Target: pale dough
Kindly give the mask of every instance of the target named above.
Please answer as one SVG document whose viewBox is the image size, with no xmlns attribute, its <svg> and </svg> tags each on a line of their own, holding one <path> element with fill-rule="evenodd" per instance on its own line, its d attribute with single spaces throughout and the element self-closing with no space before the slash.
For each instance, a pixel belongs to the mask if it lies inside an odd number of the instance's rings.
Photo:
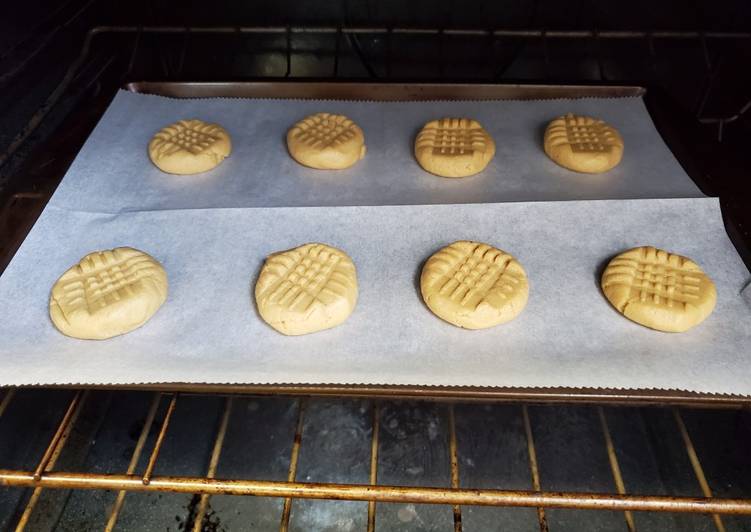
<svg viewBox="0 0 751 532">
<path fill-rule="evenodd" d="M 132 331 L 148 321 L 166 300 L 168 287 L 167 276 L 161 265 L 148 254 L 129 247 L 122 247 L 111 250 L 99 251 L 88 254 L 64 273 L 52 287 L 49 305 L 51 321 L 64 335 L 84 339 L 105 339 Z"/>
<path fill-rule="evenodd" d="M 525 271 L 513 256 L 486 244 L 469 241 L 457 241 L 433 254 L 424 265 L 420 280 L 421 293 L 426 304 L 433 313 L 452 324 L 469 329 L 479 329 L 491 327 L 511 320 L 520 314 L 528 301 L 529 287 Z"/>
<path fill-rule="evenodd" d="M 495 144 L 492 138 L 477 121 L 464 118 L 444 118 L 439 120 L 434 120 L 426 124 L 416 137 L 415 146 L 415 156 L 422 168 L 431 173 L 439 176 L 453 178 L 470 176 L 484 170 L 495 154 Z"/>
<path fill-rule="evenodd" d="M 342 169 L 350 167 L 365 156 L 366 150 L 363 130 L 346 116 L 326 113 L 319 113 L 307 117 L 294 125 L 287 133 L 287 144 L 290 155 L 299 163 L 305 166 L 317 169 Z"/>
<path fill-rule="evenodd" d="M 621 254 L 612 259 L 603 273 L 601 284 L 605 296 L 617 310 L 633 321 L 650 328 L 667 332 L 683 332 L 704 321 L 713 311 L 716 301 L 715 285 L 696 263 L 685 257 L 651 247 L 637 247 Z"/>
<path fill-rule="evenodd" d="M 588 173 L 603 173 L 618 165 L 622 157 L 624 145 L 621 137 L 617 130 L 601 120 L 570 114 L 555 119 L 547 126 L 544 136 L 544 151 L 553 161 L 563 167 L 577 172 Z"/>
<path fill-rule="evenodd" d="M 185 175 L 205 172 L 218 166 L 225 158 L 229 156 L 232 148 L 229 134 L 219 125 L 193 119 L 191 120 L 181 120 L 164 128 L 155 134 L 148 146 L 148 151 L 151 161 L 161 170 L 167 173 Z"/>
<path fill-rule="evenodd" d="M 272 327 L 285 335 L 300 335 L 327 329 L 343 323 L 353 311 L 358 297 L 358 286 L 355 265 L 347 254 L 336 248 L 318 243 L 310 243 L 290 250 L 276 253 L 267 258 L 255 286 L 255 298 L 259 314 Z"/>
</svg>

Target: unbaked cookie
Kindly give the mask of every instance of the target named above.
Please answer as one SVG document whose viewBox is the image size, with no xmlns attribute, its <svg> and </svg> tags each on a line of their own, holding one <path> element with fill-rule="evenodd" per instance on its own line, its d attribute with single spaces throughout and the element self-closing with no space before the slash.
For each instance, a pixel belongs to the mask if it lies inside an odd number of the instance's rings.
<svg viewBox="0 0 751 532">
<path fill-rule="evenodd" d="M 656 330 L 671 332 L 683 332 L 702 322 L 712 313 L 716 302 L 716 290 L 713 283 L 700 267 L 688 258 L 651 247 L 639 247 L 627 251 L 612 259 L 603 273 L 601 284 L 604 294 L 617 310 L 633 321 Z"/>
<path fill-rule="evenodd" d="M 148 146 L 148 151 L 151 161 L 161 170 L 167 173 L 184 175 L 205 172 L 218 166 L 231 153 L 231 142 L 229 134 L 221 126 L 194 119 L 192 120 L 181 120 L 164 128 L 155 134 Z"/>
<path fill-rule="evenodd" d="M 167 276 L 161 265 L 148 254 L 128 247 L 90 253 L 65 272 L 52 287 L 49 305 L 51 321 L 64 335 L 84 339 L 105 339 L 132 331 L 148 321 L 166 300 L 168 287 Z"/>
<path fill-rule="evenodd" d="M 621 137 L 617 130 L 601 120 L 584 116 L 578 116 L 570 113 L 555 119 L 547 126 L 544 136 L 544 151 L 553 161 L 563 167 L 577 172 L 588 173 L 603 173 L 618 165 L 622 157 L 624 145 Z"/>
<path fill-rule="evenodd" d="M 287 133 L 287 144 L 290 155 L 300 164 L 317 169 L 343 169 L 351 166 L 364 157 L 366 152 L 363 130 L 346 116 L 326 113 L 319 113 L 307 117 L 294 125 Z"/>
<path fill-rule="evenodd" d="M 433 174 L 445 177 L 464 177 L 476 174 L 484 170 L 495 154 L 495 144 L 492 138 L 477 121 L 464 118 L 445 118 L 428 122 L 418 134 L 415 143 L 415 156 L 422 168 Z"/>
<path fill-rule="evenodd" d="M 525 271 L 513 256 L 486 244 L 468 241 L 457 241 L 439 251 L 430 257 L 423 268 L 420 281 L 421 293 L 426 304 L 433 313 L 448 322 L 463 328 L 474 329 L 488 328 L 514 319 L 524 308 L 528 299 L 529 287 Z"/>
<path fill-rule="evenodd" d="M 327 329 L 343 323 L 353 311 L 358 297 L 358 287 L 355 265 L 347 254 L 340 250 L 324 244 L 311 243 L 289 250 L 273 254 L 266 259 L 255 286 L 255 299 L 259 313 L 264 320 L 276 330 L 287 335 L 300 335 Z"/>
</svg>

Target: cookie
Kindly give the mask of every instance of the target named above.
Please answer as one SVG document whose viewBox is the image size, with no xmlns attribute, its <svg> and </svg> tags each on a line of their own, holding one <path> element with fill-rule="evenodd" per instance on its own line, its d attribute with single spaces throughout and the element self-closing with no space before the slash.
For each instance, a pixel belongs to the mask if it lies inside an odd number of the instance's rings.
<svg viewBox="0 0 751 532">
<path fill-rule="evenodd" d="M 544 151 L 552 160 L 564 168 L 583 173 L 603 173 L 618 165 L 622 157 L 624 145 L 621 137 L 617 130 L 601 120 L 584 116 L 578 116 L 570 113 L 555 119 L 547 126 L 544 136 Z"/>
<path fill-rule="evenodd" d="M 474 175 L 484 170 L 495 154 L 495 144 L 492 138 L 477 121 L 464 118 L 445 118 L 428 122 L 418 134 L 415 143 L 415 157 L 423 169 L 438 176 L 454 178 Z"/>
<path fill-rule="evenodd" d="M 334 327 L 344 322 L 354 310 L 358 295 L 358 287 L 355 265 L 347 254 L 340 250 L 324 244 L 311 243 L 289 250 L 273 254 L 266 259 L 255 286 L 255 298 L 259 314 L 272 327 L 285 335 L 301 335 Z"/>
<path fill-rule="evenodd" d="M 602 275 L 601 286 L 606 297 L 618 311 L 631 320 L 650 328 L 667 332 L 683 332 L 704 321 L 713 311 L 716 301 L 715 285 L 696 263 L 685 257 L 651 247 L 637 247 L 621 254 L 612 259 Z"/>
<path fill-rule="evenodd" d="M 344 169 L 350 167 L 365 156 L 366 151 L 363 130 L 346 116 L 326 113 L 319 113 L 307 117 L 294 125 L 287 133 L 287 144 L 290 155 L 299 163 L 305 166 L 317 169 Z"/>
<path fill-rule="evenodd" d="M 120 247 L 114 249 L 90 253 L 65 272 L 52 287 L 49 305 L 51 321 L 66 336 L 83 339 L 106 339 L 132 331 L 147 322 L 166 300 L 168 287 L 167 276 L 161 265 L 148 254 L 129 247 Z"/>
<path fill-rule="evenodd" d="M 486 244 L 469 241 L 457 241 L 442 249 L 430 257 L 425 264 L 421 273 L 420 286 L 423 299 L 432 312 L 447 322 L 468 329 L 479 329 L 491 327 L 512 320 L 522 312 L 528 300 L 529 286 L 525 271 L 513 256 Z"/>
<path fill-rule="evenodd" d="M 185 175 L 205 172 L 218 166 L 231 152 L 231 140 L 229 134 L 221 126 L 194 119 L 192 120 L 181 120 L 164 128 L 155 134 L 148 146 L 148 151 L 151 161 L 161 170 L 167 173 Z"/>
</svg>

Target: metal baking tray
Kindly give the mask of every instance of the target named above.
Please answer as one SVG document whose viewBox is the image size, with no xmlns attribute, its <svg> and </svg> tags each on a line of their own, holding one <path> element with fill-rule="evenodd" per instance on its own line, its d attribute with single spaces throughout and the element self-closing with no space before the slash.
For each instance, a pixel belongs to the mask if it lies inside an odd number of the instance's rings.
<svg viewBox="0 0 751 532">
<path fill-rule="evenodd" d="M 333 82 L 156 82 L 142 81 L 127 83 L 124 88 L 132 92 L 158 95 L 176 98 L 202 98 L 225 97 L 235 98 L 320 99 L 333 99 L 388 101 L 463 100 L 524 100 L 595 97 L 603 98 L 643 96 L 647 89 L 637 86 L 601 85 L 533 85 L 511 84 L 498 85 L 488 84 L 446 84 L 430 83 L 420 84 Z"/>
<path fill-rule="evenodd" d="M 123 88 L 132 92 L 158 95 L 176 98 L 261 98 L 336 99 L 390 101 L 459 100 L 485 100 L 510 99 L 523 100 L 598 97 L 606 98 L 644 96 L 647 89 L 638 86 L 602 85 L 554 85 L 428 84 L 301 82 L 157 82 L 144 81 L 127 83 Z M 249 384 L 165 383 L 141 385 L 97 385 L 90 388 L 110 388 L 166 391 L 188 393 L 245 394 L 317 395 L 416 398 L 429 398 L 439 400 L 533 402 L 579 402 L 627 404 L 684 404 L 723 407 L 751 406 L 751 397 L 736 395 L 699 393 L 677 390 L 631 390 L 592 388 L 542 388 L 373 385 L 335 385 L 329 384 L 303 385 L 286 383 L 263 385 Z"/>
</svg>

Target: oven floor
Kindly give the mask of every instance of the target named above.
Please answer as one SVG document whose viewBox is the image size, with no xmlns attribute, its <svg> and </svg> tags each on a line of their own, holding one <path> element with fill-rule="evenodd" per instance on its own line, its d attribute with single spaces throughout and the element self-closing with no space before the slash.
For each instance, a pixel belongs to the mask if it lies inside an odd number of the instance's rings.
<svg viewBox="0 0 751 532">
<path fill-rule="evenodd" d="M 287 481 L 300 406 L 304 408 L 296 481 L 369 484 L 371 443 L 375 405 L 379 422 L 377 483 L 387 485 L 450 487 L 451 483 L 449 424 L 450 409 L 454 410 L 460 487 L 533 490 L 525 423 L 525 410 L 533 438 L 542 490 L 616 492 L 603 425 L 604 418 L 628 494 L 703 496 L 678 423 L 682 419 L 715 497 L 749 497 L 751 490 L 751 417 L 747 410 L 715 410 L 656 407 L 542 406 L 537 405 L 420 402 L 288 397 L 235 397 L 231 404 L 226 433 L 215 477 Z M 143 473 L 170 399 L 147 392 L 89 391 L 53 470 L 125 473 L 152 403 L 159 400 L 157 413 L 135 472 Z M 17 389 L 0 420 L 0 468 L 33 470 L 74 393 L 67 390 Z M 217 431 L 227 403 L 223 396 L 181 395 L 178 400 L 153 475 L 206 476 Z M 111 491 L 41 490 L 25 530 L 89 531 L 105 529 L 118 493 Z M 117 519 L 117 530 L 191 531 L 200 497 L 179 493 L 127 493 Z M 260 497 L 212 496 L 202 531 L 279 530 L 284 500 Z M 367 530 L 367 502 L 304 500 L 292 500 L 289 531 L 354 531 Z M 453 531 L 452 507 L 393 503 L 376 505 L 376 530 Z M 464 506 L 461 516 L 463 531 L 540 530 L 536 509 Z M 628 530 L 624 512 L 573 510 L 545 510 L 550 531 Z M 633 512 L 633 524 L 638 531 L 716 531 L 712 516 Z M 28 505 L 33 489 L 0 488 L 0 531 L 13 529 Z M 725 531 L 751 531 L 751 517 L 722 516 Z"/>
</svg>

